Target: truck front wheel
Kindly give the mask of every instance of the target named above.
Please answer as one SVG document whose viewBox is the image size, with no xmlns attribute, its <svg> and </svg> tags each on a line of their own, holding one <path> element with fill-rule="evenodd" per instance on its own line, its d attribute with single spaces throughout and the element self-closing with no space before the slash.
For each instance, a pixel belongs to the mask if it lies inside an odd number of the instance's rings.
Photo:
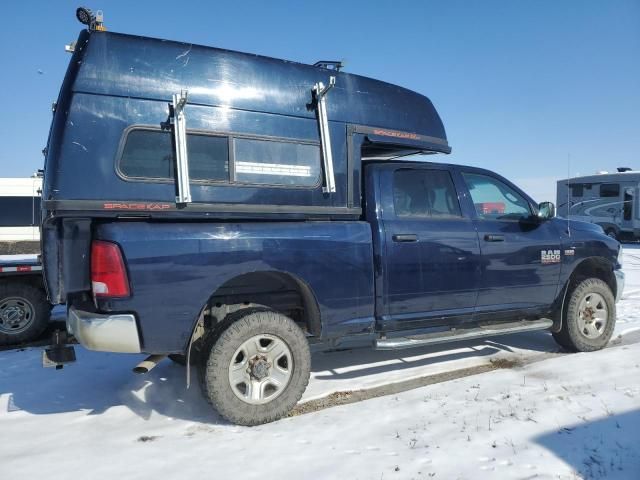
<svg viewBox="0 0 640 480">
<path fill-rule="evenodd" d="M 236 312 L 233 319 L 222 332 L 213 333 L 205 345 L 201 362 L 201 381 L 204 393 L 209 401 L 224 418 L 236 424 L 250 426 L 275 421 L 288 413 L 300 399 L 309 381 L 310 369 L 310 353 L 308 343 L 302 330 L 289 318 L 279 313 L 266 310 L 249 310 Z"/>
<path fill-rule="evenodd" d="M 36 340 L 47 328 L 50 316 L 51 307 L 46 298 L 45 292 L 41 289 L 26 283 L 1 283 L 0 288 L 0 345 L 11 345 Z"/>
<path fill-rule="evenodd" d="M 564 317 L 561 331 L 553 334 L 554 339 L 562 346 L 571 351 L 581 352 L 598 350 L 604 348 L 608 343 L 613 333 L 615 327 L 616 313 L 614 296 L 610 288 L 604 281 L 594 278 L 590 278 L 579 283 L 570 294 Z"/>
</svg>

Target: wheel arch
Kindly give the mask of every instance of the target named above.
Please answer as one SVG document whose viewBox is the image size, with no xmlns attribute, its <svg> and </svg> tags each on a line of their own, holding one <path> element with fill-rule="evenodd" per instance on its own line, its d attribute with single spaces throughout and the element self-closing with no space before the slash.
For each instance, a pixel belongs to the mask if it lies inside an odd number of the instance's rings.
<svg viewBox="0 0 640 480">
<path fill-rule="evenodd" d="M 220 323 L 230 314 L 240 310 L 258 306 L 268 308 L 286 315 L 294 320 L 308 336 L 320 337 L 322 333 L 322 324 L 319 304 L 315 295 L 310 286 L 298 276 L 289 272 L 280 270 L 258 270 L 238 274 L 227 279 L 221 284 L 216 287 L 200 310 L 200 314 L 191 327 L 191 339 L 196 329 L 200 318 L 205 318 L 205 329 L 209 330 Z"/>
<path fill-rule="evenodd" d="M 616 235 L 620 235 L 620 227 L 617 225 L 613 223 L 603 222 L 597 222 L 596 224 L 600 226 L 603 230 L 605 233 L 609 231 L 613 231 Z"/>
<path fill-rule="evenodd" d="M 574 285 L 587 278 L 598 278 L 604 281 L 610 287 L 615 298 L 617 291 L 617 284 L 614 272 L 614 267 L 611 262 L 611 261 L 603 257 L 588 257 L 579 262 L 572 271 L 568 280 L 570 287 L 573 282 Z"/>
</svg>

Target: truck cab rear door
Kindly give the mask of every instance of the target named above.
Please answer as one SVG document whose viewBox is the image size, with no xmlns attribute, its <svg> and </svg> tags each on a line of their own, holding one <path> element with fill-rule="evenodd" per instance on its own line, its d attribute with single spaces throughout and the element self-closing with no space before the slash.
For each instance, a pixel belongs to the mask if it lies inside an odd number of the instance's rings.
<svg viewBox="0 0 640 480">
<path fill-rule="evenodd" d="M 379 192 L 381 207 L 378 214 L 383 228 L 377 227 L 383 246 L 381 258 L 382 287 L 383 291 L 382 315 L 378 317 L 379 328 L 385 331 L 418 328 L 449 322 L 454 318 L 463 321 L 472 319 L 478 289 L 480 253 L 477 234 L 472 220 L 461 208 L 452 173 L 446 166 L 395 163 L 390 165 L 380 165 Z"/>
</svg>

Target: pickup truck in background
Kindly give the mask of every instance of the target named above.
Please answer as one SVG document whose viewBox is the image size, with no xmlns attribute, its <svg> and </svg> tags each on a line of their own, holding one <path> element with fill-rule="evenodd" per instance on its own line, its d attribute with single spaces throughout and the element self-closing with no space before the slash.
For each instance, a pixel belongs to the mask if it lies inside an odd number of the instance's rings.
<svg viewBox="0 0 640 480">
<path fill-rule="evenodd" d="M 51 306 L 48 301 L 42 278 L 42 267 L 36 254 L 29 255 L 0 255 L 0 346 L 21 344 L 39 338 L 46 330 L 50 320 Z"/>
<path fill-rule="evenodd" d="M 279 419 L 298 402 L 309 380 L 311 350 L 359 344 L 381 349 L 398 349 L 521 331 L 549 329 L 560 345 L 575 352 L 604 348 L 615 326 L 615 303 L 623 288 L 619 243 L 593 225 L 554 218 L 553 203 L 538 204 L 505 178 L 484 169 L 427 162 L 424 156 L 450 152 L 442 121 L 428 98 L 404 88 L 341 71 L 337 62 L 321 62 L 312 66 L 213 48 L 107 32 L 95 18 L 68 49 L 73 55 L 57 102 L 47 149 L 43 192 L 42 241 L 46 283 L 51 301 L 68 304 L 67 331 L 89 350 L 150 354 L 137 369 L 145 372 L 166 355 L 198 366 L 204 395 L 225 419 L 247 426 Z"/>
</svg>

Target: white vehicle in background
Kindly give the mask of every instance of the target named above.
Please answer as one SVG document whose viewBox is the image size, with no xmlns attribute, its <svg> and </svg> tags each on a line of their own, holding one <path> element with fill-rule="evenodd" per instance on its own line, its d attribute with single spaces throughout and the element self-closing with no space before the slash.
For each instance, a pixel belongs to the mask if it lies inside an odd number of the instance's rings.
<svg viewBox="0 0 640 480">
<path fill-rule="evenodd" d="M 0 254 L 13 253 L 17 244 L 25 242 L 29 244 L 21 248 L 33 251 L 24 251 L 19 253 L 39 253 L 40 194 L 42 183 L 42 178 L 35 175 L 28 178 L 0 178 Z"/>
<path fill-rule="evenodd" d="M 47 298 L 42 279 L 42 269 L 39 259 L 40 192 L 43 178 L 35 175 L 29 178 L 0 178 L 0 346 L 27 342 L 37 338 L 46 330 L 50 318 L 51 308 Z"/>
<path fill-rule="evenodd" d="M 625 239 L 634 240 L 640 238 L 640 212 L 638 205 L 640 182 L 640 172 L 622 166 L 617 173 L 603 173 L 560 180 L 557 183 L 557 211 L 558 215 L 575 220 L 579 220 L 600 225 L 608 235 L 619 240 Z"/>
</svg>

